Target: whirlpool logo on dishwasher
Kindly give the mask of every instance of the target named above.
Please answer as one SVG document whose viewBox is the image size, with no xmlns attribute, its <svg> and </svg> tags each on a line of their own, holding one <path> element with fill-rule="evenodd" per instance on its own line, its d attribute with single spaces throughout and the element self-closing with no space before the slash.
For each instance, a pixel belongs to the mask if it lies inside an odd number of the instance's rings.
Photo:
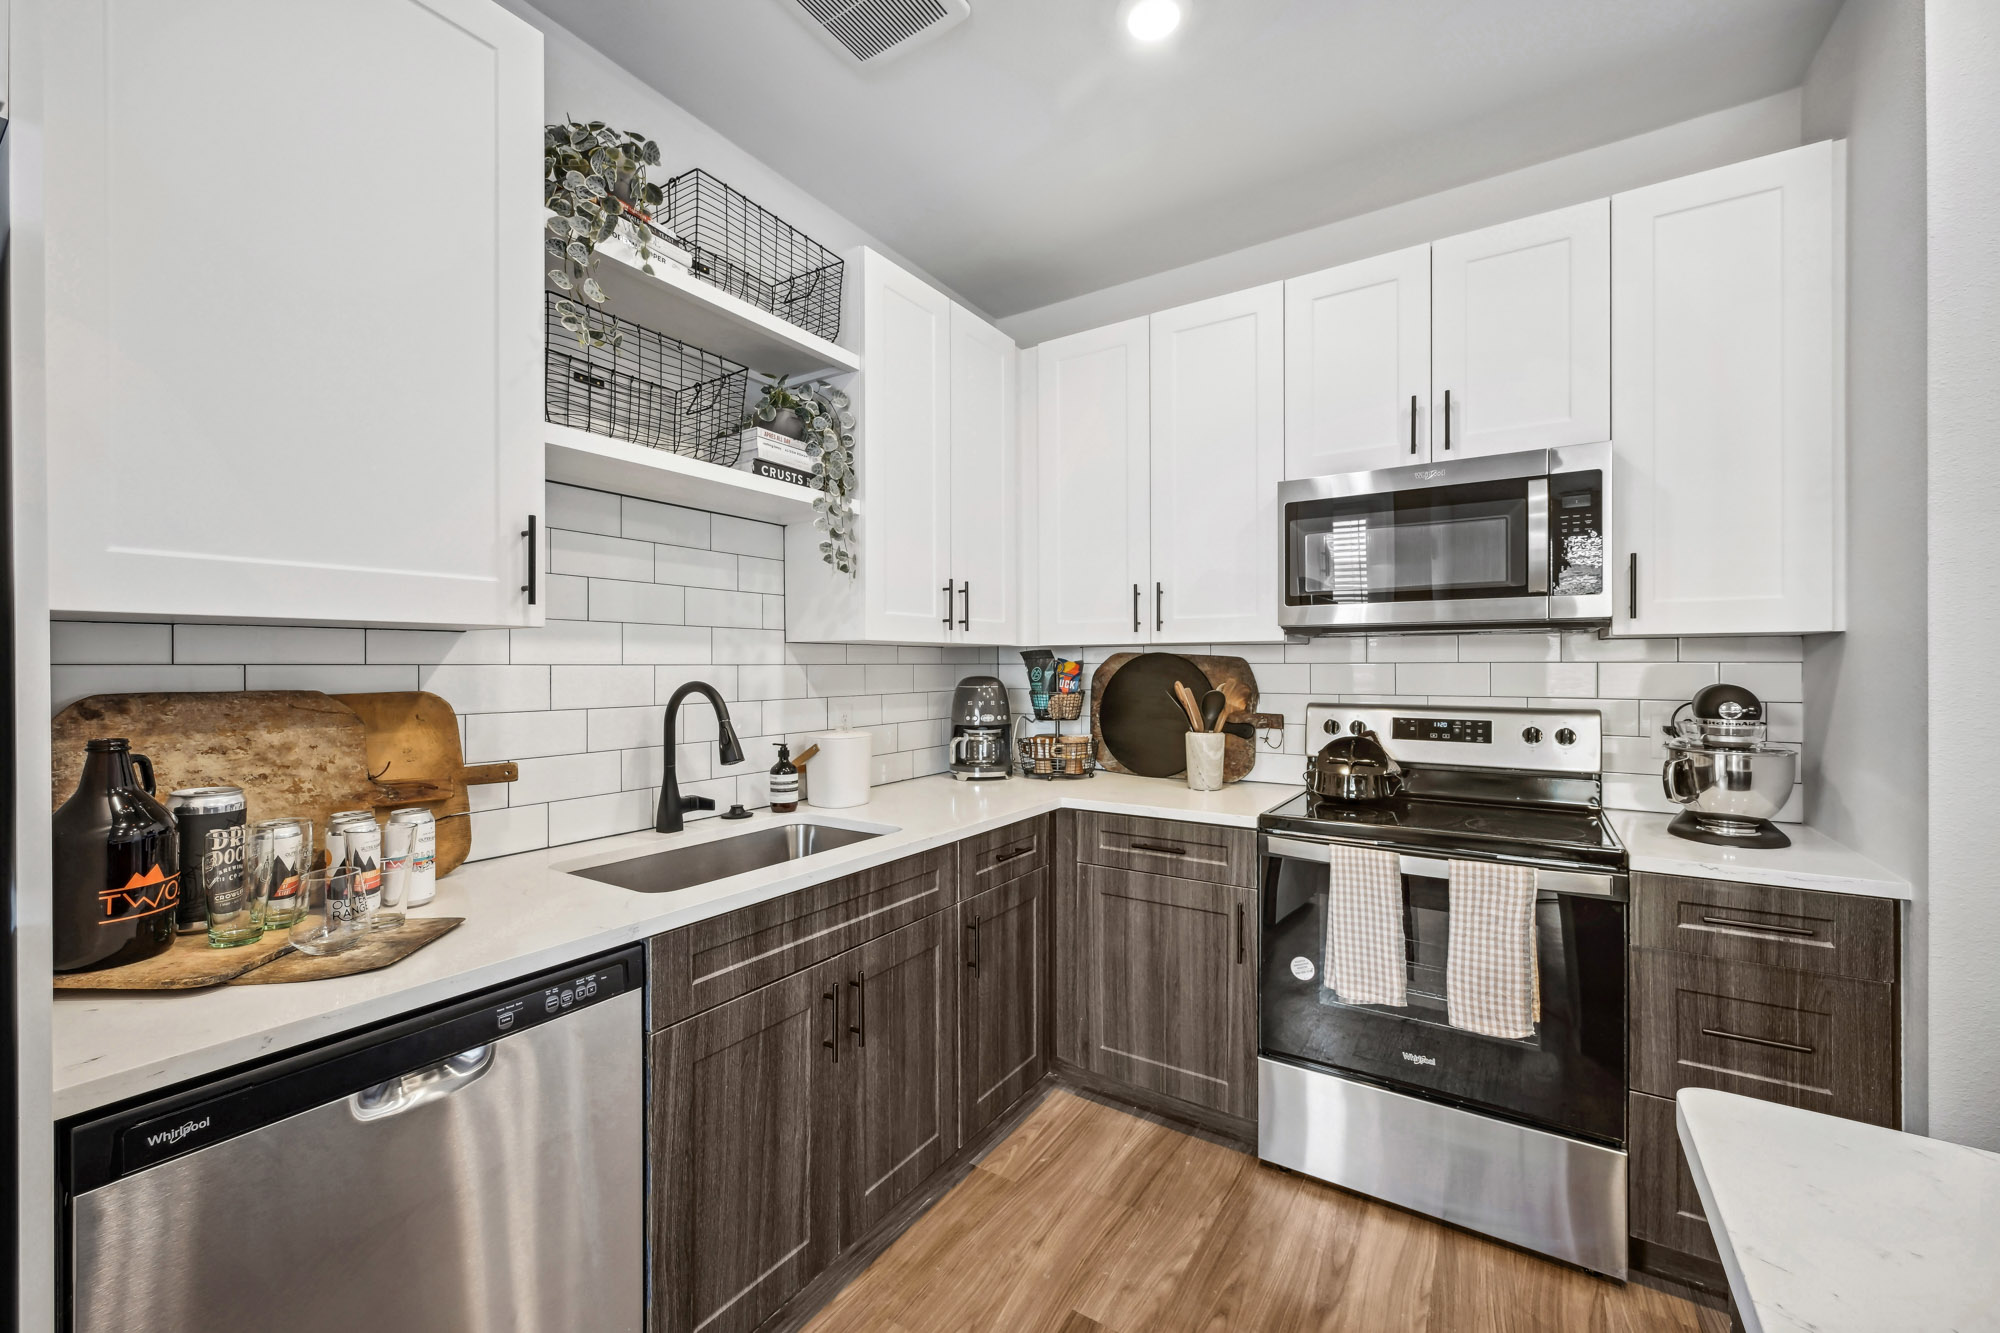
<svg viewBox="0 0 2000 1333">
<path fill-rule="evenodd" d="M 1437 1061 L 1435 1057 L 1404 1051 L 1401 1052 L 1402 1058 L 1411 1063 L 1418 1065 L 1436 1067 Z"/>
<path fill-rule="evenodd" d="M 207 1129 L 212 1125 L 212 1117 L 205 1117 L 199 1120 L 187 1122 L 179 1126 L 149 1135 L 145 1139 L 146 1145 L 151 1148 L 174 1145 L 191 1135 Z"/>
</svg>

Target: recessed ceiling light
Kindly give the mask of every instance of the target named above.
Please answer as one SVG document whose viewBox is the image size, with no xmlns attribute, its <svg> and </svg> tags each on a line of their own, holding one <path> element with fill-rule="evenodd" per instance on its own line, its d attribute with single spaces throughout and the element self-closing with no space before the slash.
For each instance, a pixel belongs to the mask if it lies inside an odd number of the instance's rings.
<svg viewBox="0 0 2000 1333">
<path fill-rule="evenodd" d="M 1179 0 L 1136 0 L 1127 11 L 1125 19 L 1127 29 L 1133 38 L 1148 43 L 1162 41 L 1179 27 L 1183 18 L 1183 7 Z"/>
</svg>

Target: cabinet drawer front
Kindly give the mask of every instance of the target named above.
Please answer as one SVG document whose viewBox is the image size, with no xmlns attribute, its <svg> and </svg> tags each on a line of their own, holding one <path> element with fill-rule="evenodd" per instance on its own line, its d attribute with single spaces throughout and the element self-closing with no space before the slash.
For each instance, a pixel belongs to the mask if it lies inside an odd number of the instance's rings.
<svg viewBox="0 0 2000 1333">
<path fill-rule="evenodd" d="M 1634 1092 L 1629 1098 L 1628 1161 L 1630 1234 L 1683 1253 L 1719 1262 L 1719 1256 L 1677 1134 L 1675 1102 Z"/>
<path fill-rule="evenodd" d="M 1084 811 L 1078 815 L 1078 856 L 1085 863 L 1249 888 L 1256 886 L 1254 830 L 1113 815 Z"/>
<path fill-rule="evenodd" d="M 1722 881 L 1643 873 L 1632 876 L 1634 946 L 1879 982 L 1894 982 L 1897 968 L 1897 905 L 1892 901 L 1787 888 L 1738 884 Z"/>
<path fill-rule="evenodd" d="M 657 1029 L 751 991 L 947 907 L 954 899 L 954 848 L 945 847 L 804 889 L 654 938 L 648 943 L 652 1025 Z"/>
<path fill-rule="evenodd" d="M 957 844 L 960 898 L 967 900 L 1000 885 L 1042 869 L 1049 864 L 1053 825 L 1047 817 L 1024 821 L 965 839 Z"/>
<path fill-rule="evenodd" d="M 1633 951 L 1632 1085 L 1636 1090 L 1667 1098 L 1686 1086 L 1709 1087 L 1883 1125 L 1895 1125 L 1897 1059 L 1894 990 L 1891 986 L 1649 950 Z"/>
</svg>

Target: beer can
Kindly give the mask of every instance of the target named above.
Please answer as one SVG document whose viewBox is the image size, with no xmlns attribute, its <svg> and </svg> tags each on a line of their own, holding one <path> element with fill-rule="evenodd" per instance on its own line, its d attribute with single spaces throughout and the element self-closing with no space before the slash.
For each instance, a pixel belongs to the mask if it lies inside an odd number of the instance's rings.
<svg viewBox="0 0 2000 1333">
<path fill-rule="evenodd" d="M 372 915 L 381 903 L 382 831 L 369 812 L 342 812 L 333 816 L 328 835 L 329 865 L 351 871 L 356 877 L 355 889 L 365 897 L 367 912 Z"/>
<path fill-rule="evenodd" d="M 174 790 L 165 803 L 174 816 L 179 833 L 181 889 L 177 918 L 177 932 L 185 934 L 207 930 L 209 904 L 213 901 L 219 914 L 227 917 L 240 909 L 244 901 L 243 852 L 246 836 L 246 803 L 243 791 L 234 785 Z"/>
<path fill-rule="evenodd" d="M 298 914 L 301 883 L 311 851 L 309 821 L 297 818 L 278 818 L 261 821 L 251 829 L 246 871 L 250 890 L 264 898 L 264 922 L 271 927 L 288 927 Z"/>
<path fill-rule="evenodd" d="M 392 810 L 385 831 L 384 874 L 401 874 L 405 888 L 402 900 L 408 908 L 423 905 L 434 900 L 436 889 L 436 820 L 429 810 L 418 806 Z"/>
</svg>

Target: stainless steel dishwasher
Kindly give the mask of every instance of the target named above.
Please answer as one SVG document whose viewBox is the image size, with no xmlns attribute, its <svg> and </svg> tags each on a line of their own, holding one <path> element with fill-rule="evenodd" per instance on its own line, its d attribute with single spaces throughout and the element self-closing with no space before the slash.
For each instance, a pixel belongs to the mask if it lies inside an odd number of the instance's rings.
<svg viewBox="0 0 2000 1333">
<path fill-rule="evenodd" d="M 497 1333 L 639 1332 L 644 1319 L 642 950 L 635 947 L 522 981 L 167 1098 L 72 1125 L 63 1136 L 68 1214 L 68 1308 L 74 1333 L 201 1330 L 205 1333 Z"/>
</svg>

